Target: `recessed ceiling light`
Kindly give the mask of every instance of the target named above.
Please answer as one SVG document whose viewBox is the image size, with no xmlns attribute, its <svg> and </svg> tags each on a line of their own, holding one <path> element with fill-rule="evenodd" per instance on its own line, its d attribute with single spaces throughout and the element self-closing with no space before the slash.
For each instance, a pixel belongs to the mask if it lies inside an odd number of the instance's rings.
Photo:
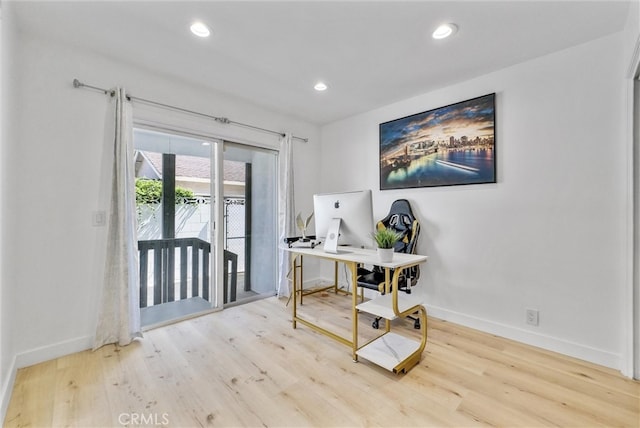
<svg viewBox="0 0 640 428">
<path fill-rule="evenodd" d="M 449 24 L 443 24 L 438 27 L 432 34 L 433 39 L 443 39 L 450 36 L 456 32 L 457 31 L 457 27 L 456 25 L 452 23 L 447 23 Z"/>
<path fill-rule="evenodd" d="M 317 82 L 314 86 L 314 89 L 317 91 L 325 91 L 328 87 L 325 83 L 321 82 Z"/>
<path fill-rule="evenodd" d="M 208 27 L 204 24 L 201 22 L 195 22 L 191 25 L 190 29 L 193 34 L 199 37 L 200 37 L 204 38 L 209 36 L 210 35 L 210 31 Z"/>
</svg>

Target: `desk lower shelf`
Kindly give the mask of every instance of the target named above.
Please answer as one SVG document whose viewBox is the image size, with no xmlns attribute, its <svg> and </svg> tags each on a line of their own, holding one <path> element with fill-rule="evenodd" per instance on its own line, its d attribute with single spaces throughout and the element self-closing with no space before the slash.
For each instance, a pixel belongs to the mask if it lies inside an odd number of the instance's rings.
<svg viewBox="0 0 640 428">
<path fill-rule="evenodd" d="M 357 355 L 370 361 L 390 371 L 397 372 L 402 370 L 402 368 L 398 369 L 399 365 L 406 362 L 420 347 L 420 343 L 389 331 L 356 351 Z"/>
<path fill-rule="evenodd" d="M 392 299 L 392 294 L 390 293 L 375 298 L 355 306 L 357 310 L 390 320 L 396 319 L 397 317 L 393 310 Z M 398 309 L 400 313 L 402 313 L 412 308 L 421 306 L 423 302 L 422 298 L 414 295 L 401 294 L 403 295 L 398 295 Z"/>
</svg>

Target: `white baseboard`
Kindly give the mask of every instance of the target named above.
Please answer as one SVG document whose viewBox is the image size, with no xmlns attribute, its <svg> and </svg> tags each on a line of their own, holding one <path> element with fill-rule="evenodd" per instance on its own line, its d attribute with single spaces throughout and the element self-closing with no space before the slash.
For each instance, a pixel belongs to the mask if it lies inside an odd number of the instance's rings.
<svg viewBox="0 0 640 428">
<path fill-rule="evenodd" d="M 319 287 L 322 286 L 327 286 L 333 284 L 333 279 L 329 279 L 321 277 L 317 277 L 315 278 L 307 279 L 306 277 L 303 283 L 303 288 L 306 290 Z M 346 285 L 339 281 L 339 286 L 343 286 Z"/>
<path fill-rule="evenodd" d="M 67 355 L 91 349 L 93 344 L 93 336 L 87 336 L 72 339 L 41 347 L 28 351 L 20 353 L 14 356 L 6 378 L 2 386 L 0 401 L 0 421 L 4 422 L 13 390 L 17 371 L 22 368 L 27 367 Z"/>
<path fill-rule="evenodd" d="M 15 381 L 17 370 L 16 364 L 16 360 L 15 356 L 14 356 L 6 378 L 2 385 L 0 400 L 0 421 L 4 426 L 6 415 L 12 394 L 13 388 Z"/>
<path fill-rule="evenodd" d="M 84 336 L 33 349 L 16 355 L 16 368 L 19 369 L 57 358 L 74 353 L 84 351 L 93 347 L 93 336 Z"/>
<path fill-rule="evenodd" d="M 554 337 L 503 324 L 438 307 L 426 305 L 427 312 L 430 316 L 509 339 L 576 358 L 614 369 L 619 370 L 621 366 L 621 356 L 616 354 Z"/>
</svg>

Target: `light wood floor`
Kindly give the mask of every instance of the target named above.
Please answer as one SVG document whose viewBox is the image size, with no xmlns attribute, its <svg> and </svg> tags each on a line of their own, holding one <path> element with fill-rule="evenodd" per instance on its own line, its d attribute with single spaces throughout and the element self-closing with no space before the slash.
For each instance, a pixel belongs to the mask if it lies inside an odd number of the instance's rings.
<svg viewBox="0 0 640 428">
<path fill-rule="evenodd" d="M 400 427 L 405 426 L 569 426 L 582 427 L 615 426 L 638 427 L 640 423 L 640 383 L 628 380 L 612 370 L 430 318 L 427 347 L 420 364 L 404 375 L 395 375 L 365 361 L 353 363 L 348 347 L 303 326 L 291 329 L 290 310 L 282 299 L 270 298 L 147 332 L 144 339 L 122 349 L 109 345 L 95 352 L 82 352 L 19 370 L 5 423 L 6 427 L 162 425 L 179 427 L 238 426 Z M 305 298 L 304 311 L 309 318 L 328 320 L 348 337 L 350 298 L 328 295 Z M 410 321 L 401 321 L 393 326 L 394 331 L 416 336 Z M 370 326 L 371 318 L 361 317 L 361 339 L 376 333 Z"/>
</svg>

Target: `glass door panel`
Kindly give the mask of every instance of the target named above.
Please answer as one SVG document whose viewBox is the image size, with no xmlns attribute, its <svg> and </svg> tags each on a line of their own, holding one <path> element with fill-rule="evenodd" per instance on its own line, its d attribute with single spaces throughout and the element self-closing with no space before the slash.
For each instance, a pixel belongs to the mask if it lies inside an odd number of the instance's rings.
<svg viewBox="0 0 640 428">
<path fill-rule="evenodd" d="M 136 188 L 140 269 L 140 299 L 142 326 L 148 326 L 162 323 L 212 309 L 215 294 L 212 290 L 212 247 L 211 242 L 213 218 L 212 201 L 212 181 L 211 142 L 177 135 L 140 129 L 134 129 L 134 143 L 136 150 Z"/>
<path fill-rule="evenodd" d="M 223 273 L 224 301 L 226 306 L 276 294 L 277 270 L 277 152 L 228 142 L 224 142 L 223 181 L 223 241 L 224 251 Z"/>
</svg>

